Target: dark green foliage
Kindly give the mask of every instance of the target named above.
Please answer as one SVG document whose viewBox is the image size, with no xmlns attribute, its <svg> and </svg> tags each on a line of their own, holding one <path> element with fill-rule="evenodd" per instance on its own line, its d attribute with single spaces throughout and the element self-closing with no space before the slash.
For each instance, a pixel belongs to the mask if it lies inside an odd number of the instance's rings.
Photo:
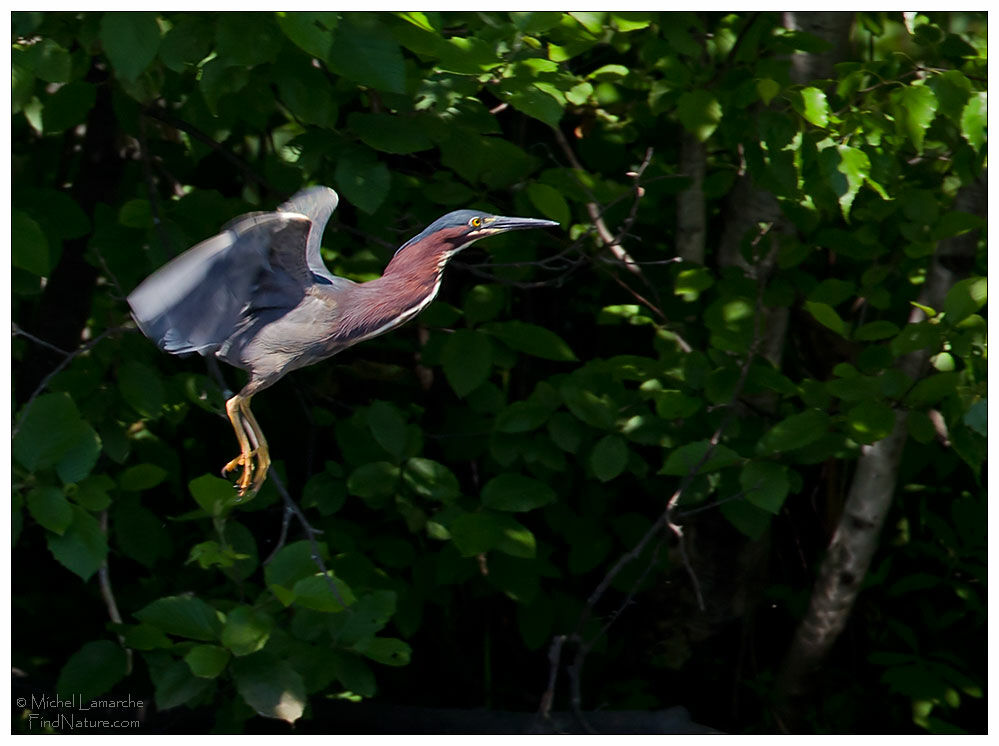
<svg viewBox="0 0 999 746">
<path fill-rule="evenodd" d="M 823 39 L 782 27 L 780 14 L 553 12 L 66 13 L 12 14 L 13 563 L 13 661 L 37 690 L 93 697 L 123 693 L 152 703 L 156 729 L 257 732 L 263 717 L 336 730 L 321 714 L 326 698 L 376 698 L 402 704 L 535 710 L 543 691 L 552 637 L 577 633 L 594 646 L 581 682 L 585 707 L 660 709 L 684 703 L 699 721 L 730 731 L 772 732 L 772 685 L 863 449 L 903 426 L 908 435 L 892 510 L 852 619 L 802 716 L 815 731 L 985 731 L 986 220 L 957 197 L 982 176 L 987 148 L 987 71 L 984 15 L 857 13 L 850 50 L 827 78 L 794 83 L 789 56 L 825 51 Z M 342 197 L 322 246 L 331 270 L 360 282 L 378 276 L 399 244 L 457 206 L 551 218 L 563 227 L 484 240 L 449 267 L 440 299 L 412 324 L 289 377 L 253 401 L 281 476 L 316 532 L 285 513 L 273 481 L 246 503 L 217 472 L 238 448 L 223 413 L 224 389 L 199 358 L 170 358 L 131 330 L 124 296 L 148 273 L 244 211 L 268 210 L 309 184 L 332 185 Z M 678 242 L 677 200 L 693 187 L 706 208 L 706 262 L 672 262 Z M 683 558 L 663 532 L 641 544 L 681 485 L 677 513 L 708 609 L 700 612 Z M 969 253 L 940 259 L 961 277 L 930 308 L 920 294 L 942 241 L 976 237 Z M 772 196 L 781 226 L 755 214 L 733 243 L 726 235 L 747 184 Z M 680 161 L 700 146 L 705 173 L 699 187 Z M 787 313 L 777 356 L 763 349 L 778 313 Z M 915 379 L 899 365 L 906 354 L 927 355 L 929 367 Z M 238 390 L 242 374 L 226 369 L 226 387 Z M 640 546 L 618 576 L 607 572 Z"/>
</svg>

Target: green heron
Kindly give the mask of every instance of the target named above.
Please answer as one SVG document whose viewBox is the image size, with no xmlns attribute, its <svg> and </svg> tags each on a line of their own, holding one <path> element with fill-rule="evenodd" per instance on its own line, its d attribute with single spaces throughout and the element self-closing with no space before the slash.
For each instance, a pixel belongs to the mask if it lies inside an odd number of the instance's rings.
<svg viewBox="0 0 999 746">
<path fill-rule="evenodd" d="M 226 410 L 240 446 L 240 454 L 223 467 L 224 475 L 242 467 L 237 484 L 240 496 L 254 495 L 263 484 L 270 464 L 268 444 L 250 408 L 251 398 L 294 370 L 329 357 L 346 348 L 389 331 L 413 318 L 436 297 L 444 268 L 450 258 L 480 238 L 513 230 L 558 226 L 554 221 L 492 215 L 473 210 L 459 210 L 446 214 L 401 246 L 395 253 L 381 277 L 363 284 L 330 274 L 321 258 L 320 242 L 327 221 L 339 202 L 336 192 L 323 186 L 303 190 L 273 212 L 248 213 L 225 224 L 221 232 L 186 251 L 149 276 L 127 297 L 132 314 L 142 332 L 167 353 L 212 356 L 249 372 L 248 383 L 226 403 Z"/>
</svg>

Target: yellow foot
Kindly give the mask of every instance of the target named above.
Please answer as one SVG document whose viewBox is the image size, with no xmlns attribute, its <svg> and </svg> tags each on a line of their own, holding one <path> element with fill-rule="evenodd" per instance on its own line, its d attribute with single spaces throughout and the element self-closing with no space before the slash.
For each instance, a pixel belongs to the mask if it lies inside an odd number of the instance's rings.
<svg viewBox="0 0 999 746">
<path fill-rule="evenodd" d="M 266 471 L 259 475 L 259 464 L 254 461 L 257 456 L 257 451 L 251 451 L 245 454 L 241 454 L 226 464 L 222 470 L 223 477 L 227 477 L 230 472 L 242 467 L 242 473 L 236 483 L 240 496 L 244 498 L 247 494 L 251 496 L 256 493 L 263 482 Z M 254 471 L 258 472 L 254 480 Z M 252 481 L 253 488 L 249 490 Z"/>
</svg>

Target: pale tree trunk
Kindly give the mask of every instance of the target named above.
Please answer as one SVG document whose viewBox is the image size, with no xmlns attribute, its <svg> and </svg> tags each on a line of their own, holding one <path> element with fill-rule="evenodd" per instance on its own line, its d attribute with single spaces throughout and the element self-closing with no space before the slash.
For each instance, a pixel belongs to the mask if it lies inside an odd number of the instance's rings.
<svg viewBox="0 0 999 746">
<path fill-rule="evenodd" d="M 771 193 L 756 186 L 748 175 L 742 175 L 734 187 L 726 208 L 725 227 L 719 245 L 719 262 L 721 266 L 739 266 L 754 278 L 756 273 L 754 266 L 745 260 L 741 253 L 741 246 L 748 233 L 761 224 L 771 224 L 770 231 L 775 235 L 792 230 L 783 219 L 776 199 Z M 788 12 L 782 17 L 786 28 L 808 32 L 829 43 L 829 50 L 820 54 L 795 54 L 791 60 L 791 78 L 796 84 L 832 76 L 834 64 L 844 58 L 849 46 L 849 35 L 855 14 L 846 12 L 812 12 L 798 13 Z M 783 307 L 764 309 L 764 337 L 761 344 L 761 355 L 775 366 L 780 367 L 790 309 Z"/>
<path fill-rule="evenodd" d="M 846 502 L 823 561 L 806 614 L 795 633 L 777 681 L 778 718 L 784 730 L 795 731 L 797 724 L 795 700 L 809 690 L 811 679 L 844 629 L 879 542 L 880 533 L 895 491 L 899 466 L 906 438 L 906 410 L 896 412 L 894 428 L 887 437 L 873 444 L 862 447 Z M 940 241 L 919 299 L 920 304 L 939 309 L 949 289 L 965 274 L 975 255 L 978 231 Z M 986 207 L 984 174 L 980 181 L 961 189 L 955 201 L 955 209 L 984 216 Z M 899 359 L 898 366 L 912 381 L 919 380 L 927 366 L 931 350 L 918 350 Z M 914 307 L 909 319 L 912 324 L 923 320 L 923 312 Z"/>
<path fill-rule="evenodd" d="M 680 173 L 691 181 L 690 185 L 677 196 L 677 233 L 676 254 L 685 261 L 703 265 L 705 260 L 706 218 L 703 184 L 706 168 L 706 155 L 704 146 L 696 136 L 685 131 L 681 137 L 680 148 Z"/>
</svg>

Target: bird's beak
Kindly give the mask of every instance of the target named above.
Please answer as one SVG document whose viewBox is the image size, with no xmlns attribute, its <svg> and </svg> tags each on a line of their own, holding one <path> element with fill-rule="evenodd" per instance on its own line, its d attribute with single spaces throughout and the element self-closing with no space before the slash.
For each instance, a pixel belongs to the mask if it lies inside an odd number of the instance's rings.
<svg viewBox="0 0 999 746">
<path fill-rule="evenodd" d="M 551 220 L 530 218 L 497 216 L 493 222 L 489 223 L 486 227 L 494 229 L 498 231 L 505 231 L 540 228 L 557 227 L 559 223 Z"/>
<path fill-rule="evenodd" d="M 490 219 L 486 219 L 485 223 L 477 233 L 481 235 L 488 235 L 516 230 L 555 227 L 561 224 L 550 220 L 518 217 L 511 217 L 497 216 Z"/>
</svg>

